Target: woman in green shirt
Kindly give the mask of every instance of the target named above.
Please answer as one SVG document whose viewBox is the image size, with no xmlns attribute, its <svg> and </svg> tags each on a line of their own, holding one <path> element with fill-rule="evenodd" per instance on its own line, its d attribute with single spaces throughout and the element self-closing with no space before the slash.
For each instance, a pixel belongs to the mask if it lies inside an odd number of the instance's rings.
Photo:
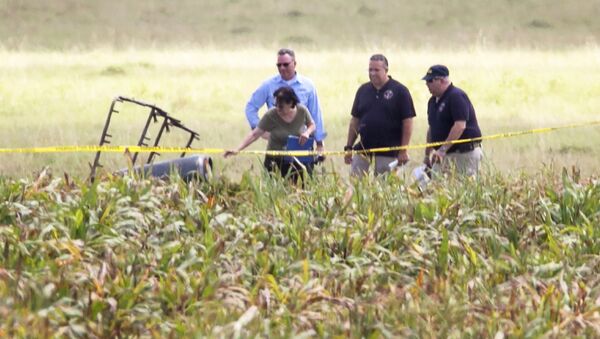
<svg viewBox="0 0 600 339">
<path fill-rule="evenodd" d="M 236 149 L 225 152 L 225 158 L 236 154 L 250 145 L 266 133 L 269 133 L 267 150 L 285 150 L 289 135 L 298 136 L 301 145 L 307 142 L 310 136 L 315 130 L 315 125 L 307 108 L 299 103 L 299 99 L 291 87 L 285 86 L 278 89 L 274 92 L 276 107 L 267 111 L 260 121 L 257 127 L 248 134 Z M 292 179 L 296 181 L 299 169 L 292 163 L 284 161 L 284 157 L 280 156 L 272 156 L 266 155 L 264 163 L 265 168 L 270 172 L 279 171 L 284 177 L 291 171 Z M 308 171 L 312 172 L 313 163 L 306 167 Z"/>
</svg>

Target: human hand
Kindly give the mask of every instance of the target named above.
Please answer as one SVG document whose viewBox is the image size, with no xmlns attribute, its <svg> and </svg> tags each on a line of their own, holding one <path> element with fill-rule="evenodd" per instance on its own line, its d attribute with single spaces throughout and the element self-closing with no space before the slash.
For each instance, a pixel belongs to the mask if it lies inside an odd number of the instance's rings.
<svg viewBox="0 0 600 339">
<path fill-rule="evenodd" d="M 344 157 L 345 164 L 350 164 L 352 163 L 352 159 L 353 155 L 351 151 L 353 150 L 352 146 L 345 146 L 344 149 L 345 152 Z"/>
<path fill-rule="evenodd" d="M 304 132 L 300 134 L 299 139 L 299 143 L 300 145 L 304 145 L 310 137 L 310 135 L 306 132 Z"/>
<path fill-rule="evenodd" d="M 236 150 L 228 150 L 224 153 L 224 157 L 227 158 L 233 155 L 236 155 L 240 152 Z"/>
<path fill-rule="evenodd" d="M 433 151 L 433 153 L 431 155 L 431 163 L 433 164 L 442 162 L 446 155 L 446 151 L 444 149 L 440 148 L 440 149 Z"/>
<path fill-rule="evenodd" d="M 270 136 L 270 132 L 264 132 L 261 137 L 263 139 L 268 140 Z"/>
<path fill-rule="evenodd" d="M 407 150 L 400 150 L 397 158 L 398 162 L 398 166 L 400 166 L 404 165 L 409 162 L 410 158 L 409 154 L 408 154 Z"/>
<path fill-rule="evenodd" d="M 317 154 L 318 154 L 317 158 L 317 162 L 320 162 L 325 161 L 326 157 L 323 153 L 325 151 L 322 143 L 318 143 L 316 149 Z"/>
<path fill-rule="evenodd" d="M 352 156 L 351 154 L 347 154 L 344 156 L 345 164 L 346 164 L 350 165 L 352 162 Z"/>
</svg>

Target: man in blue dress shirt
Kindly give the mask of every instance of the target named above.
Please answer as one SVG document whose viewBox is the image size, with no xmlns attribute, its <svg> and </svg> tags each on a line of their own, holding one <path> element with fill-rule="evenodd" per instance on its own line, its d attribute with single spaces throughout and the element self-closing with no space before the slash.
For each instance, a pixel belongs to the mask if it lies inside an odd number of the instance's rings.
<svg viewBox="0 0 600 339">
<path fill-rule="evenodd" d="M 276 64 L 279 74 L 270 78 L 263 82 L 260 86 L 252 95 L 246 106 L 245 113 L 251 128 L 254 129 L 260 120 L 258 114 L 259 110 L 265 103 L 269 109 L 275 106 L 273 94 L 277 89 L 283 86 L 289 86 L 293 88 L 300 101 L 300 103 L 307 107 L 311 115 L 316 126 L 315 137 L 317 144 L 317 152 L 324 152 L 324 140 L 327 134 L 324 127 L 322 116 L 316 89 L 312 81 L 296 72 L 296 63 L 294 50 L 283 48 L 278 51 Z"/>
</svg>

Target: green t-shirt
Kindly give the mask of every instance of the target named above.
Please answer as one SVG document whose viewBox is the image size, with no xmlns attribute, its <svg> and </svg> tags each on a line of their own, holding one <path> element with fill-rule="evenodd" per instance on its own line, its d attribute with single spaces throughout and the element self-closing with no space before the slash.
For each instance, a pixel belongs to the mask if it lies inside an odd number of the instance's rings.
<svg viewBox="0 0 600 339">
<path fill-rule="evenodd" d="M 284 150 L 287 143 L 288 135 L 299 136 L 304 129 L 312 120 L 311 116 L 308 110 L 305 106 L 298 104 L 296 115 L 293 120 L 289 123 L 286 122 L 278 115 L 275 107 L 267 111 L 258 124 L 258 128 L 271 133 L 268 143 L 267 150 Z"/>
</svg>

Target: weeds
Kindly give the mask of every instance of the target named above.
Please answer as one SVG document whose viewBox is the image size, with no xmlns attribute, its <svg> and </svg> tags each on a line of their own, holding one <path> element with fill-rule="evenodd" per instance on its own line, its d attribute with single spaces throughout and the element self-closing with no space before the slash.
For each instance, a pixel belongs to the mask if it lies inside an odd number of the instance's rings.
<svg viewBox="0 0 600 339">
<path fill-rule="evenodd" d="M 600 184 L 592 179 L 584 183 L 572 174 L 506 177 L 492 172 L 477 180 L 434 182 L 423 192 L 399 178 L 367 178 L 346 182 L 336 176 L 318 177 L 308 180 L 302 189 L 277 178 L 244 176 L 238 185 L 224 179 L 186 184 L 176 177 L 166 182 L 153 179 L 112 178 L 90 185 L 42 172 L 34 181 L 0 180 L 0 335 L 12 336 L 42 335 L 79 337 L 208 335 L 277 337 L 299 335 L 370 337 L 417 336 L 429 337 L 492 336 L 502 333 L 513 336 L 600 335 L 598 229 L 600 222 Z"/>
</svg>

